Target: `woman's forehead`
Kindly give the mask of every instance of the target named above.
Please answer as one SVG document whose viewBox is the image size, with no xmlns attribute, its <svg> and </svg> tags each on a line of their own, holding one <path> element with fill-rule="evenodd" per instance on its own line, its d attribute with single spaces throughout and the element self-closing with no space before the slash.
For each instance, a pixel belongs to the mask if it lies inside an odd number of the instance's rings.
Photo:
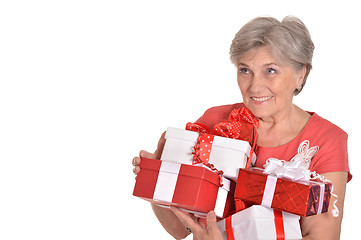
<svg viewBox="0 0 361 240">
<path fill-rule="evenodd" d="M 278 56 L 269 45 L 264 46 L 251 49 L 239 57 L 237 65 L 247 65 L 255 62 L 255 60 L 258 64 L 267 65 L 273 64 L 282 65 L 289 65 L 287 61 L 285 61 L 285 59 Z"/>
</svg>

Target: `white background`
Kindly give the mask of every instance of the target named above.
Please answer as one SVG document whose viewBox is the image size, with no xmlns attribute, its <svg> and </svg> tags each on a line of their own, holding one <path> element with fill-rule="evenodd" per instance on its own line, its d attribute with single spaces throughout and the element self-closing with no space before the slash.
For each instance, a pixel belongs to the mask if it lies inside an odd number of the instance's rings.
<svg viewBox="0 0 361 240">
<path fill-rule="evenodd" d="M 236 72 L 229 60 L 228 51 L 233 36 L 246 22 L 259 15 L 270 15 L 280 19 L 288 15 L 294 15 L 302 19 L 310 31 L 316 46 L 312 70 L 304 90 L 294 101 L 302 108 L 315 112 L 333 122 L 348 132 L 350 165 L 354 177 L 347 187 L 342 239 L 353 239 L 358 231 L 356 219 L 360 217 L 359 195 L 360 177 L 359 146 L 360 127 L 359 116 L 360 80 L 359 5 L 354 1 L 253 1 L 96 1 L 65 0 L 61 1 L 13 1 L 0 2 L 0 239 L 171 239 L 156 220 L 147 202 L 132 196 L 134 181 L 131 160 L 142 148 L 153 152 L 160 134 L 169 126 L 183 128 L 188 121 L 195 121 L 208 107 L 242 101 L 236 82 Z"/>
</svg>

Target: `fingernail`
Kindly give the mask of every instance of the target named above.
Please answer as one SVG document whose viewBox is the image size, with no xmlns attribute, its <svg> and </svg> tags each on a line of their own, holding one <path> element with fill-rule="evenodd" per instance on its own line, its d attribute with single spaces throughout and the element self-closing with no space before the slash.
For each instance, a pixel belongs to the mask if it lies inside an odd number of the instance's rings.
<svg viewBox="0 0 361 240">
<path fill-rule="evenodd" d="M 210 211 L 208 214 L 210 218 L 214 218 L 216 216 L 214 211 Z"/>
</svg>

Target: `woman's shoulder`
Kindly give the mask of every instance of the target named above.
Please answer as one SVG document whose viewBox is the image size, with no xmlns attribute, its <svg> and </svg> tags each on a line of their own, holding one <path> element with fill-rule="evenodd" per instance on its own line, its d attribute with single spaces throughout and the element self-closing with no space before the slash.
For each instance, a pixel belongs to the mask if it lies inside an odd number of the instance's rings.
<svg viewBox="0 0 361 240">
<path fill-rule="evenodd" d="M 310 140 L 310 146 L 317 146 L 319 150 L 316 155 L 311 161 L 310 170 L 321 174 L 329 172 L 342 171 L 348 172 L 348 181 L 350 181 L 352 177 L 349 167 L 348 163 L 347 142 L 348 136 L 346 132 L 336 125 L 330 121 L 314 113 L 310 119 L 310 123 L 307 130 L 303 136 L 306 139 Z"/>
<path fill-rule="evenodd" d="M 320 116 L 316 113 L 308 112 L 312 115 L 308 125 L 307 123 L 307 125 L 305 130 L 312 132 L 318 135 L 322 135 L 323 137 L 328 136 L 330 137 L 335 136 L 333 137 L 342 136 L 346 136 L 347 138 L 347 133 L 342 129 L 330 121 Z"/>
<path fill-rule="evenodd" d="M 205 124 L 212 128 L 218 123 L 224 120 L 226 120 L 233 109 L 238 108 L 244 107 L 244 103 L 234 103 L 236 104 L 231 104 L 216 106 L 207 109 L 204 113 L 197 121 L 197 122 Z"/>
<path fill-rule="evenodd" d="M 242 103 L 235 103 L 233 104 L 221 105 L 212 107 L 207 109 L 204 114 L 215 114 L 226 113 L 230 113 L 233 109 L 238 108 L 244 107 L 244 104 Z"/>
</svg>

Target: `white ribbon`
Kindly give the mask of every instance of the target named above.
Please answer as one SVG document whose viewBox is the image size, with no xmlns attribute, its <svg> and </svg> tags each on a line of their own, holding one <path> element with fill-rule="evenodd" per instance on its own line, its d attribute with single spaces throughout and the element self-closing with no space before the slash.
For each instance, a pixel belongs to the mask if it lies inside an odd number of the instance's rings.
<svg viewBox="0 0 361 240">
<path fill-rule="evenodd" d="M 317 214 L 321 214 L 322 213 L 324 198 L 325 189 L 325 185 L 326 184 L 322 183 L 320 185 L 320 195 L 318 207 Z"/>
<path fill-rule="evenodd" d="M 264 193 L 262 199 L 261 205 L 266 207 L 271 208 L 272 203 L 276 186 L 277 182 L 277 177 L 270 175 L 268 175 L 267 178 L 265 186 Z"/>
<path fill-rule="evenodd" d="M 172 162 L 162 161 L 160 168 L 153 196 L 153 199 L 156 200 L 163 201 L 171 203 L 173 198 L 174 193 L 178 178 L 178 174 L 180 170 L 181 166 L 181 164 Z"/>
<path fill-rule="evenodd" d="M 300 159 L 296 161 L 290 161 L 288 162 L 274 158 L 269 158 L 264 166 L 264 173 L 268 174 L 272 174 L 278 177 L 290 180 L 297 181 L 302 180 L 306 181 L 310 180 L 310 172 L 308 169 L 304 168 L 301 160 Z"/>
</svg>

